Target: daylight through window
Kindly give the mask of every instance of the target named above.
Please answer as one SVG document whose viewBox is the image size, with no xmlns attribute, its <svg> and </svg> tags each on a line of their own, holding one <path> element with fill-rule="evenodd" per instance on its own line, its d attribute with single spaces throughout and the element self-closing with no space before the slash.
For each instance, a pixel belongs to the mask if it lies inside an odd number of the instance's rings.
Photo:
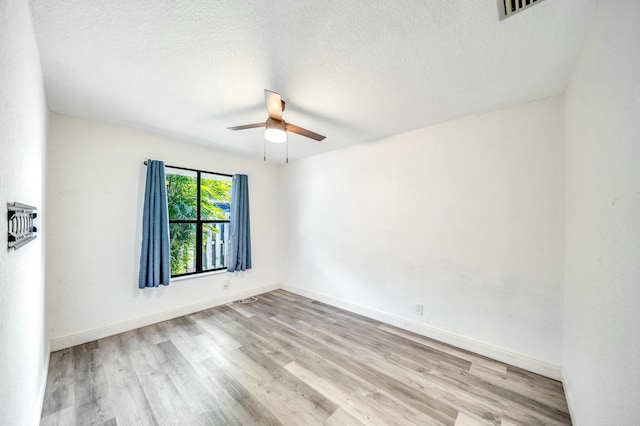
<svg viewBox="0 0 640 426">
<path fill-rule="evenodd" d="M 165 171 L 166 175 L 171 247 L 171 273 L 172 277 L 226 269 L 227 265 L 227 249 L 229 238 L 229 228 L 231 189 L 231 177 L 208 172 L 184 169 L 166 166 Z"/>
</svg>

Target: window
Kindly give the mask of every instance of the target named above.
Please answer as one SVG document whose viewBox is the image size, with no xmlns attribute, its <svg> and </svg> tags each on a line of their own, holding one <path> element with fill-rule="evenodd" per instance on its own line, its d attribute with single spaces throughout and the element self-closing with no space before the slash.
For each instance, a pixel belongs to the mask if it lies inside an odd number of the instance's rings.
<svg viewBox="0 0 640 426">
<path fill-rule="evenodd" d="M 171 263 L 171 276 L 175 277 L 225 269 L 227 265 L 227 248 L 230 236 L 229 229 L 231 190 L 231 176 L 167 166 L 165 167 L 169 216 L 169 223 Z"/>
</svg>

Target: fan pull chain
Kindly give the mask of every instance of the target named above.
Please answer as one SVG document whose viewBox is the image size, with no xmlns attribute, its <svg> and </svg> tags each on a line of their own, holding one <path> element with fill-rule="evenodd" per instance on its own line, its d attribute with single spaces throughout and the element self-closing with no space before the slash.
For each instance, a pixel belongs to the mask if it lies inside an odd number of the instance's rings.
<svg viewBox="0 0 640 426">
<path fill-rule="evenodd" d="M 266 162 L 266 139 L 263 138 L 263 161 Z"/>
<path fill-rule="evenodd" d="M 287 165 L 289 161 L 288 150 L 288 143 L 289 145 L 288 139 L 289 139 L 287 136 L 286 145 L 286 161 Z"/>
</svg>

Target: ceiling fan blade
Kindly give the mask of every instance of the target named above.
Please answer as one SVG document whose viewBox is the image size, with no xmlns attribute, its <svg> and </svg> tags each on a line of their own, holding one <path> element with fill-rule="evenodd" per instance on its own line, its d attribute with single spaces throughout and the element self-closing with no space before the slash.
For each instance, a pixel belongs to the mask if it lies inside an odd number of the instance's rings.
<svg viewBox="0 0 640 426">
<path fill-rule="evenodd" d="M 231 127 L 228 127 L 229 130 L 241 130 L 254 128 L 263 127 L 265 126 L 265 122 L 260 122 L 262 123 L 257 123 L 244 125 Z"/>
<path fill-rule="evenodd" d="M 286 126 L 286 130 L 315 140 L 318 141 L 322 141 L 326 137 L 316 133 L 300 127 L 289 123 L 287 123 Z"/>
<path fill-rule="evenodd" d="M 265 89 L 265 102 L 269 117 L 277 120 L 282 121 L 283 102 L 281 98 L 280 94 L 270 91 Z"/>
</svg>

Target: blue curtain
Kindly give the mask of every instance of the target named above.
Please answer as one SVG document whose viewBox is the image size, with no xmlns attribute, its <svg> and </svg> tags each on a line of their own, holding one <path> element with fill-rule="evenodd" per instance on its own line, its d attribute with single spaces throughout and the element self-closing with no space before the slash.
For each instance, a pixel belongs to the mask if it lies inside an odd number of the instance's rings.
<svg viewBox="0 0 640 426">
<path fill-rule="evenodd" d="M 230 229 L 231 238 L 230 245 L 228 249 L 228 272 L 241 271 L 251 268 L 250 218 L 249 209 L 248 176 L 237 174 L 233 176 L 232 183 Z"/>
<path fill-rule="evenodd" d="M 161 161 L 147 160 L 147 170 L 142 229 L 142 247 L 140 260 L 139 283 L 139 288 L 154 287 L 161 285 L 168 285 L 170 281 L 170 247 L 167 193 L 164 163 Z"/>
</svg>

